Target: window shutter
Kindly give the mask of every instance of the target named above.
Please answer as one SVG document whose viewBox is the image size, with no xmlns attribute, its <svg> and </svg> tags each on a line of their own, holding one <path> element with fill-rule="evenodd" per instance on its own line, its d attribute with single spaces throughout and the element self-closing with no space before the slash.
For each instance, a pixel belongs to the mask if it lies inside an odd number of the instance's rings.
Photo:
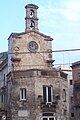
<svg viewBox="0 0 80 120">
<path fill-rule="evenodd" d="M 24 98 L 26 99 L 26 90 L 25 88 L 25 93 L 23 94 L 25 94 Z"/>
<path fill-rule="evenodd" d="M 20 98 L 21 100 L 25 100 L 26 98 L 26 88 L 20 88 Z"/>
<path fill-rule="evenodd" d="M 43 86 L 43 102 L 46 102 L 46 88 L 47 87 Z"/>
<path fill-rule="evenodd" d="M 48 102 L 51 102 L 51 87 L 48 87 Z"/>
<path fill-rule="evenodd" d="M 23 91 L 24 93 L 23 88 L 21 92 L 22 92 L 22 100 L 24 98 L 23 95 L 24 94 Z"/>
</svg>

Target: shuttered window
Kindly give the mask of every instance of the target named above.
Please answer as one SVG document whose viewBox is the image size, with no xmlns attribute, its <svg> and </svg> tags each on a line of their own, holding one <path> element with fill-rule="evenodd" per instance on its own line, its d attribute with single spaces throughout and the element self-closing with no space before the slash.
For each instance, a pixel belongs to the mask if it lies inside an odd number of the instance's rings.
<svg viewBox="0 0 80 120">
<path fill-rule="evenodd" d="M 55 120 L 55 118 L 54 113 L 52 113 L 44 112 L 42 115 L 42 116 L 41 120 Z M 52 87 L 51 88 L 52 90 Z"/>
<path fill-rule="evenodd" d="M 20 100 L 25 100 L 26 98 L 26 88 L 20 88 Z"/>
<path fill-rule="evenodd" d="M 51 103 L 53 99 L 53 97 L 52 86 L 43 86 L 43 101 L 46 103 Z"/>
</svg>

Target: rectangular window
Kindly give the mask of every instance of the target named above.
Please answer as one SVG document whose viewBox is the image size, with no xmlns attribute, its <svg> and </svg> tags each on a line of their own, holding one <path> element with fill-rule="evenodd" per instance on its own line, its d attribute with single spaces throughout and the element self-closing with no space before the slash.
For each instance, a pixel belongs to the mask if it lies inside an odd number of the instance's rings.
<svg viewBox="0 0 80 120">
<path fill-rule="evenodd" d="M 26 88 L 20 88 L 20 100 L 26 100 Z"/>
<path fill-rule="evenodd" d="M 71 117 L 74 117 L 74 113 L 71 113 Z"/>
<path fill-rule="evenodd" d="M 73 103 L 73 97 L 71 95 L 70 99 L 71 97 L 71 103 Z"/>
<path fill-rule="evenodd" d="M 1 98 L 1 103 L 5 102 L 4 101 L 4 95 L 2 93 Z"/>
<path fill-rule="evenodd" d="M 4 87 L 5 85 L 5 73 L 4 75 Z"/>
<path fill-rule="evenodd" d="M 42 114 L 42 119 L 40 120 L 55 120 L 54 113 L 50 113 L 46 112 Z M 51 88 L 52 88 L 52 87 L 51 86 Z"/>
<path fill-rule="evenodd" d="M 5 73 L 4 75 L 4 81 L 5 79 Z"/>
<path fill-rule="evenodd" d="M 63 89 L 62 94 L 63 101 L 66 102 L 66 91 L 67 90 Z"/>
<path fill-rule="evenodd" d="M 43 120 L 47 120 L 47 118 L 43 118 Z"/>
<path fill-rule="evenodd" d="M 52 100 L 53 97 L 52 92 L 53 94 L 52 90 L 52 86 L 43 86 L 43 101 L 46 103 L 51 103 L 53 99 Z"/>
</svg>

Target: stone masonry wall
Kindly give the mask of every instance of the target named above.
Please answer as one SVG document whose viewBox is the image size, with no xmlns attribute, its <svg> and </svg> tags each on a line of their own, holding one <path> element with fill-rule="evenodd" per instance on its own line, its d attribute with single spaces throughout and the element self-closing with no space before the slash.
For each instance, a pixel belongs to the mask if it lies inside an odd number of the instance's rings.
<svg viewBox="0 0 80 120">
<path fill-rule="evenodd" d="M 52 67 L 48 66 L 48 65 L 46 61 L 48 60 L 52 60 L 52 53 L 48 53 L 48 50 L 49 52 L 52 48 L 51 43 L 52 42 L 45 39 L 47 38 L 33 32 L 31 33 L 29 33 L 21 35 L 20 36 L 16 38 L 15 36 L 14 41 L 14 50 L 15 54 L 14 54 L 13 58 L 19 58 L 21 59 L 20 62 L 14 62 L 13 64 L 14 70 L 19 70 L 34 69 L 32 68 L 39 69 L 50 69 L 53 67 L 51 66 Z M 38 48 L 37 52 L 33 53 L 35 52 L 30 52 L 28 48 L 28 45 L 30 41 L 36 41 L 38 45 Z M 16 51 L 16 47 L 18 47 L 18 51 Z M 44 53 L 42 52 L 45 51 Z"/>
<path fill-rule="evenodd" d="M 42 117 L 42 113 L 47 111 L 48 112 L 53 112 L 58 120 L 68 120 L 67 115 L 68 115 L 67 111 L 67 81 L 65 79 L 58 77 L 60 76 L 55 76 L 55 73 L 54 76 L 48 76 L 50 75 L 43 76 L 41 75 L 41 71 L 39 70 L 30 70 L 32 71 L 28 70 L 30 71 L 24 71 L 18 72 L 20 71 L 14 72 L 13 71 L 12 78 L 12 88 L 11 95 L 12 93 L 10 100 L 11 98 L 11 107 L 12 105 L 11 109 L 12 119 L 10 120 L 40 120 L 40 117 Z M 41 107 L 42 105 L 40 102 L 39 96 L 42 96 L 43 98 L 42 90 L 43 85 L 52 85 L 53 87 L 53 91 L 54 95 L 57 95 L 57 93 L 60 97 L 57 102 L 59 102 L 56 104 L 55 102 L 55 106 L 50 106 L 50 108 L 48 108 L 44 106 L 43 107 L 43 108 Z M 21 101 L 20 98 L 20 88 L 26 88 L 27 94 L 27 99 L 25 101 Z M 64 101 L 63 94 L 63 89 L 65 89 L 66 91 L 66 101 Z M 22 113 L 23 110 L 24 112 L 25 110 L 26 114 L 21 116 L 20 113 Z M 65 109 L 65 113 L 64 115 L 64 111 Z M 46 108 L 44 110 L 44 107 Z"/>
</svg>

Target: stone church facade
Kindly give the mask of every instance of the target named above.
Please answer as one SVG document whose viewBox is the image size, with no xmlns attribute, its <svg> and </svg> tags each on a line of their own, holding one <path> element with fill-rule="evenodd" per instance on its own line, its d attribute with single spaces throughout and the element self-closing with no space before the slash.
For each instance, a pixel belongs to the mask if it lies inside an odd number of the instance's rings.
<svg viewBox="0 0 80 120">
<path fill-rule="evenodd" d="M 55 61 L 52 58 L 52 41 L 53 39 L 51 37 L 39 32 L 38 27 L 38 23 L 37 12 L 38 6 L 37 6 L 33 4 L 29 4 L 25 6 L 26 10 L 26 17 L 25 19 L 26 23 L 26 27 L 25 32 L 19 33 L 13 33 L 9 36 L 8 41 L 8 53 L 9 51 L 8 58 L 8 73 L 7 77 L 8 81 L 7 86 L 7 119 L 10 120 L 68 120 L 68 99 L 67 88 L 68 90 L 67 83 L 67 74 L 66 74 L 61 71 L 54 68 L 52 63 Z"/>
</svg>

